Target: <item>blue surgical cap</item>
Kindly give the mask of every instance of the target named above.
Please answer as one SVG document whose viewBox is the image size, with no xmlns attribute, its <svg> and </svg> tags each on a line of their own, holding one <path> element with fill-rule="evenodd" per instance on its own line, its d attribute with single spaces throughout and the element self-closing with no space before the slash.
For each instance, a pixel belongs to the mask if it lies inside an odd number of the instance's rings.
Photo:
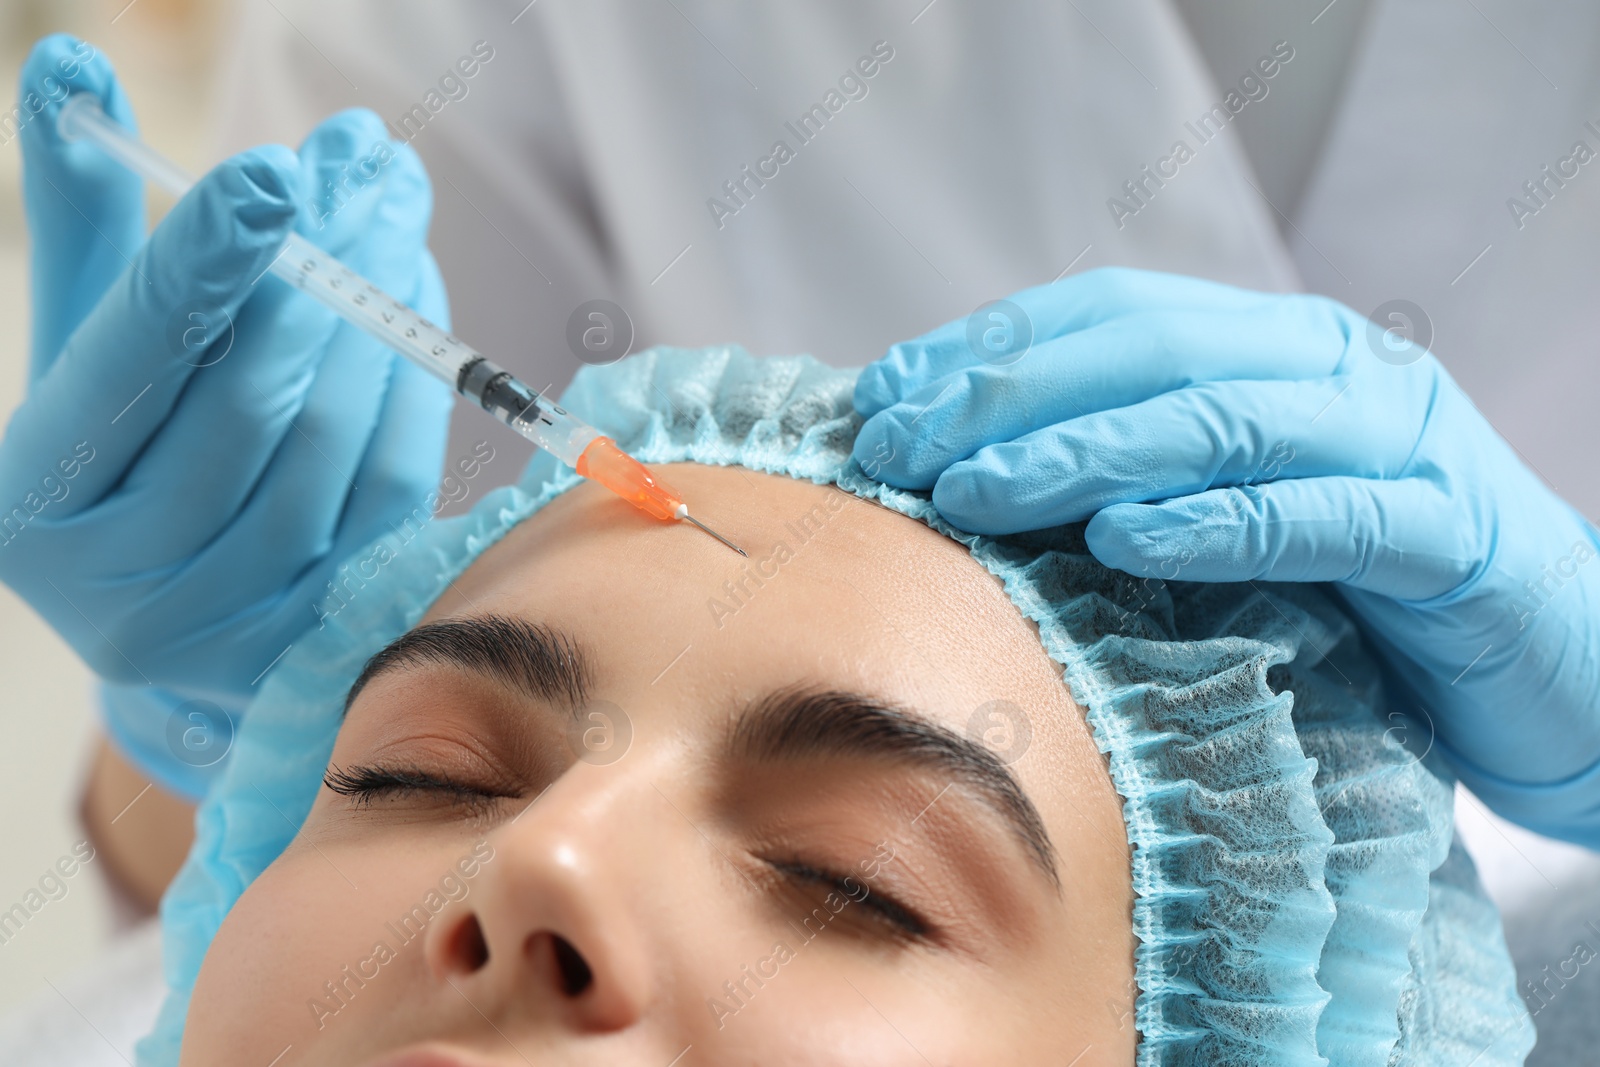
<svg viewBox="0 0 1600 1067">
<path fill-rule="evenodd" d="M 1121 797 L 1131 847 L 1140 1065 L 1520 1065 L 1534 1041 L 1498 921 L 1453 830 L 1452 780 L 1426 757 L 1427 737 L 1388 703 L 1377 669 L 1348 618 L 1324 590 L 1311 586 L 1167 582 L 1109 570 L 1086 552 L 1081 524 L 1010 537 L 981 537 L 953 529 L 938 516 L 927 496 L 874 482 L 850 456 L 860 421 L 850 402 L 855 374 L 805 357 L 756 359 L 735 348 L 661 349 L 579 374 L 561 401 L 643 461 L 734 465 L 838 486 L 919 520 L 965 545 L 1032 622 L 1090 723 Z M 169 992 L 156 1031 L 138 1047 L 143 1067 L 175 1065 L 188 1001 L 206 948 L 239 894 L 285 849 L 312 807 L 337 732 L 346 691 L 373 652 L 414 626 L 436 598 L 485 548 L 581 479 L 542 454 L 530 463 L 519 484 L 490 492 L 469 514 L 390 534 L 382 566 L 281 659 L 240 727 L 229 763 L 198 810 L 196 842 L 162 907 Z"/>
</svg>

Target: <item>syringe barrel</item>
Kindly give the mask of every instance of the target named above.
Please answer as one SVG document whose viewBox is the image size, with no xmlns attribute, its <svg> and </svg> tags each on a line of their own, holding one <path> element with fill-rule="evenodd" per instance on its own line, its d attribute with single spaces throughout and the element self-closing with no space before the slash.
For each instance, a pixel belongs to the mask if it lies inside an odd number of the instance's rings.
<svg viewBox="0 0 1600 1067">
<path fill-rule="evenodd" d="M 500 366 L 300 236 L 291 234 L 271 271 L 430 372 L 566 464 L 575 467 L 585 448 L 600 433 L 533 391 Z"/>
<path fill-rule="evenodd" d="M 482 355 L 301 236 L 291 233 L 278 257 L 272 263 L 270 271 L 455 388 L 462 368 Z"/>
<path fill-rule="evenodd" d="M 475 401 L 513 429 L 570 466 L 576 467 L 586 448 L 600 433 L 534 392 L 502 368 L 303 237 L 292 233 L 268 270 Z M 75 94 L 63 106 L 56 122 L 64 139 L 90 141 L 129 169 L 178 196 L 191 188 L 194 179 L 104 113 L 97 98 L 90 94 Z"/>
</svg>

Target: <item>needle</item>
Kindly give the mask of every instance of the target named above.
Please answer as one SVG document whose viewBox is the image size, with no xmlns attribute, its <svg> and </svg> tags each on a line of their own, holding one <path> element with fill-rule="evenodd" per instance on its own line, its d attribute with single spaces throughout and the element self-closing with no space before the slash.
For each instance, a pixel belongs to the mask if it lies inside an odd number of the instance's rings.
<svg viewBox="0 0 1600 1067">
<path fill-rule="evenodd" d="M 705 525 L 687 513 L 686 509 L 680 514 L 681 518 L 690 522 L 731 549 L 748 558 L 748 554 L 743 550 L 723 536 Z"/>
</svg>

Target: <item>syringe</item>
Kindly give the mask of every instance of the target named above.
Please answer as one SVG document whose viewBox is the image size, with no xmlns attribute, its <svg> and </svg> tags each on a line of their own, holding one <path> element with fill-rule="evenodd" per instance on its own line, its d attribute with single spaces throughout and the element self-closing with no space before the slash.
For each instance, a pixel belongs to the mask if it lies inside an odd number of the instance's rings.
<svg viewBox="0 0 1600 1067">
<path fill-rule="evenodd" d="M 268 270 L 300 289 L 349 322 L 437 376 L 541 448 L 656 519 L 688 521 L 742 555 L 746 552 L 690 515 L 680 495 L 617 446 L 613 440 L 535 392 L 510 373 L 302 237 L 291 233 Z M 60 110 L 57 127 L 63 139 L 89 141 L 124 166 L 178 197 L 194 185 L 194 178 L 107 116 L 94 95 L 81 93 L 71 96 Z"/>
</svg>

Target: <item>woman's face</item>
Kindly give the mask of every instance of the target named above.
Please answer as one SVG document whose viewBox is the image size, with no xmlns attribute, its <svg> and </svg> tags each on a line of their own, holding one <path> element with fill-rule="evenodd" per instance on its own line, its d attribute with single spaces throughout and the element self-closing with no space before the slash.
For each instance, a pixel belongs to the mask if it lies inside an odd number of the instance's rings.
<svg viewBox="0 0 1600 1067">
<path fill-rule="evenodd" d="M 233 907 L 206 957 L 189 1012 L 183 1064 L 469 1065 L 1129 1064 L 1133 1061 L 1131 887 L 1122 811 L 1090 732 L 1029 624 L 964 548 L 916 522 L 828 487 L 736 469 L 678 465 L 661 469 L 707 521 L 749 551 L 748 561 L 686 524 L 660 525 L 589 485 L 566 494 L 483 555 L 357 685 L 321 791 L 300 835 Z"/>
</svg>

